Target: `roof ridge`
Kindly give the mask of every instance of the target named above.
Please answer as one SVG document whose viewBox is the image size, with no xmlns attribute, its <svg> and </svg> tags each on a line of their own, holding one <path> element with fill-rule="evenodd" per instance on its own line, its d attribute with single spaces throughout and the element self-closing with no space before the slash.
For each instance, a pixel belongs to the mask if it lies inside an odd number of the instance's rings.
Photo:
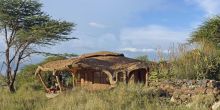
<svg viewBox="0 0 220 110">
<path fill-rule="evenodd" d="M 101 52 L 92 53 L 84 54 L 79 56 L 78 58 L 82 59 L 85 58 L 89 58 L 103 56 L 120 56 L 124 57 L 124 54 L 120 53 L 116 53 L 107 51 L 99 51 Z"/>
</svg>

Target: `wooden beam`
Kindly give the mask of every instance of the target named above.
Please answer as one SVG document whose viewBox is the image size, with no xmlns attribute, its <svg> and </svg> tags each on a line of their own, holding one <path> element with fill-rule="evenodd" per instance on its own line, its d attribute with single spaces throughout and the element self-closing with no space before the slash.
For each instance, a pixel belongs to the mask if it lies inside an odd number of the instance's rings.
<svg viewBox="0 0 220 110">
<path fill-rule="evenodd" d="M 102 70 L 102 72 L 103 72 L 108 76 L 110 85 L 112 85 L 116 84 L 116 81 L 114 81 L 112 75 L 110 71 L 106 70 Z"/>
<path fill-rule="evenodd" d="M 41 74 L 39 73 L 37 74 L 40 80 L 47 92 L 49 92 L 49 87 L 48 89 L 45 83 L 42 78 Z"/>
</svg>

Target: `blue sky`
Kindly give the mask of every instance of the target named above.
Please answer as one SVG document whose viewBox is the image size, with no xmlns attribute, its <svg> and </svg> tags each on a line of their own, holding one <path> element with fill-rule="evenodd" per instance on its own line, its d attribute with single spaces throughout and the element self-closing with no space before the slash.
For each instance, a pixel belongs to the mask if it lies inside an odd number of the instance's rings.
<svg viewBox="0 0 220 110">
<path fill-rule="evenodd" d="M 74 40 L 57 44 L 56 46 L 48 48 L 42 50 L 54 53 L 74 53 L 79 54 L 105 50 L 106 51 L 121 52 L 130 57 L 135 57 L 141 55 L 147 55 L 151 56 L 159 47 L 165 54 L 173 43 L 182 43 L 186 42 L 192 32 L 208 17 L 218 14 L 220 11 L 220 0 L 40 0 L 43 4 L 43 10 L 55 19 L 66 20 L 77 24 L 74 30 L 70 36 L 78 37 L 80 40 Z M 39 59 L 38 57 L 33 59 Z"/>
<path fill-rule="evenodd" d="M 44 5 L 43 10 L 50 14 L 53 18 L 57 19 L 66 20 L 77 24 L 76 29 L 71 35 L 79 38 L 79 40 L 74 40 L 67 42 L 58 44 L 57 46 L 47 49 L 47 50 L 52 52 L 67 53 L 75 53 L 79 54 L 104 50 L 109 51 L 122 52 L 131 57 L 141 55 L 154 53 L 156 49 L 160 48 L 164 52 L 166 53 L 170 46 L 174 43 L 184 43 L 189 37 L 192 31 L 196 29 L 206 18 L 216 14 L 219 12 L 220 2 L 219 0 L 61 0 L 41 0 Z"/>
<path fill-rule="evenodd" d="M 173 43 L 184 43 L 189 37 L 192 31 L 194 31 L 206 18 L 219 13 L 220 1 L 218 0 L 61 0 L 52 1 L 50 0 L 41 0 L 44 5 L 43 10 L 50 14 L 53 18 L 57 19 L 66 20 L 77 24 L 76 29 L 71 35 L 79 38 L 79 40 L 74 40 L 67 42 L 59 44 L 57 46 L 47 49 L 52 52 L 69 53 L 75 53 L 80 54 L 85 53 L 105 50 L 109 51 L 122 52 L 126 54 L 131 57 L 139 55 L 154 53 L 156 49 L 159 48 L 166 52 Z"/>
<path fill-rule="evenodd" d="M 48 48 L 42 48 L 42 51 L 47 51 L 53 53 L 73 53 L 80 54 L 99 51 L 110 51 L 123 53 L 129 57 L 135 57 L 141 55 L 148 55 L 152 60 L 158 48 L 164 53 L 166 53 L 171 45 L 186 42 L 192 32 L 207 18 L 220 13 L 220 0 L 40 0 L 43 4 L 43 10 L 55 19 L 64 20 L 74 22 L 77 26 L 70 36 L 78 37 L 80 40 L 74 40 L 57 44 L 58 45 Z M 30 59 L 28 59 L 29 63 L 36 63 L 42 61 L 42 56 L 35 56 Z M 3 47 L 3 41 L 0 39 L 0 47 Z"/>
</svg>

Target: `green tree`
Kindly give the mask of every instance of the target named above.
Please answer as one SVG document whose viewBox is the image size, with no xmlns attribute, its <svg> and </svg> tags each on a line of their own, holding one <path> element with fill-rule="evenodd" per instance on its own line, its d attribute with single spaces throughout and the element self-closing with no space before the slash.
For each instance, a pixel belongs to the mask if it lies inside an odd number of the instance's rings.
<svg viewBox="0 0 220 110">
<path fill-rule="evenodd" d="M 0 0 L 0 33 L 2 34 L 1 39 L 4 40 L 6 47 L 4 50 L 5 55 L 6 73 L 8 87 L 11 92 L 15 92 L 14 81 L 15 83 L 17 73 L 20 65 L 24 60 L 29 57 L 33 54 L 39 53 L 38 47 L 42 47 L 50 45 L 54 45 L 61 41 L 67 41 L 71 39 L 76 39 L 73 37 L 67 37 L 75 26 L 75 24 L 65 21 L 56 20 L 51 18 L 51 17 L 41 10 L 42 4 L 35 0 Z"/>
<path fill-rule="evenodd" d="M 214 44 L 215 44 L 216 47 L 220 47 L 220 16 L 214 16 L 214 17 L 207 19 L 202 25 L 197 28 L 197 30 L 192 33 L 190 41 L 191 42 L 201 43 L 209 41 L 210 42 Z"/>
</svg>

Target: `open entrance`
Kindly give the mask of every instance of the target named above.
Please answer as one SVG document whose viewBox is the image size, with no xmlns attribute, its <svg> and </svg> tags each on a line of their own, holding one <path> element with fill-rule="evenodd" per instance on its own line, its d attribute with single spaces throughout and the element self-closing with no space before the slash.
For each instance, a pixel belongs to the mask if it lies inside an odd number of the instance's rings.
<svg viewBox="0 0 220 110">
<path fill-rule="evenodd" d="M 46 87 L 49 89 L 49 92 L 54 93 L 55 93 L 61 90 L 72 89 L 73 87 L 73 78 L 71 72 L 67 71 L 63 71 L 61 72 L 57 72 L 55 75 L 51 72 L 49 72 L 43 75 L 43 78 L 45 82 Z"/>
<path fill-rule="evenodd" d="M 122 72 L 117 72 L 119 73 L 115 73 L 113 77 L 113 80 L 116 81 L 118 82 L 116 83 L 124 83 L 126 79 L 126 74 Z"/>
<path fill-rule="evenodd" d="M 146 77 L 145 79 L 146 75 L 146 69 L 136 69 L 138 70 L 134 70 L 129 73 L 128 82 L 129 83 L 145 83 L 146 81 Z"/>
</svg>

